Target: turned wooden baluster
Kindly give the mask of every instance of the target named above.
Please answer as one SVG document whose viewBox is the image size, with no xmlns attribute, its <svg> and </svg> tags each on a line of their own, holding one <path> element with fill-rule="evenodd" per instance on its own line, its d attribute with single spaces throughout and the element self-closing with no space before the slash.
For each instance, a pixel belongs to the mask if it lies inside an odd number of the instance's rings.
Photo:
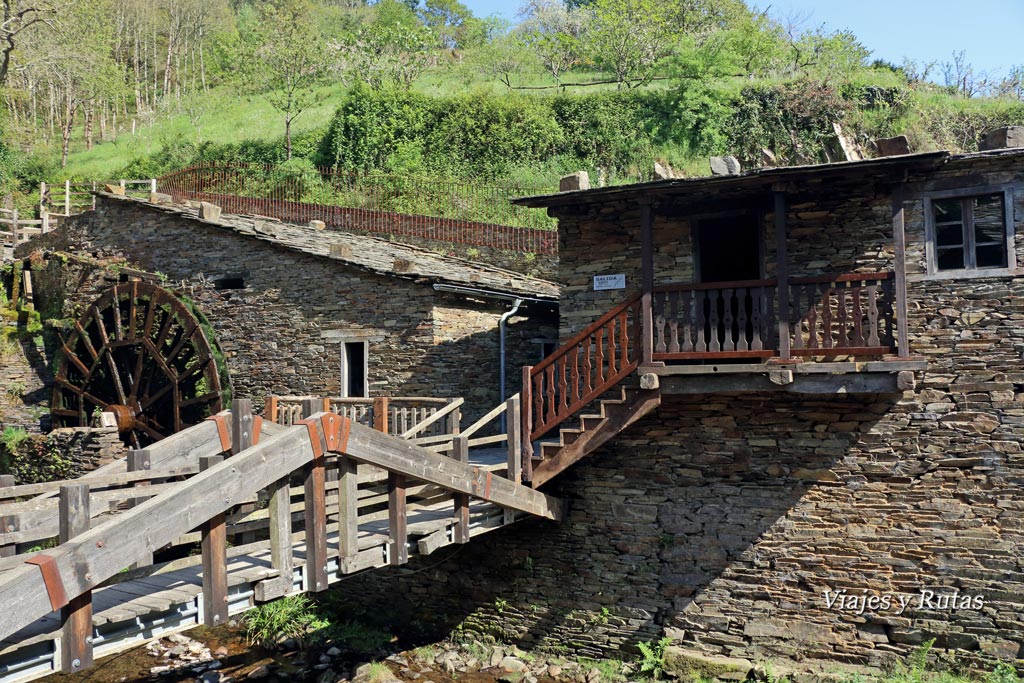
<svg viewBox="0 0 1024 683">
<path fill-rule="evenodd" d="M 721 294 L 723 305 L 722 348 L 723 351 L 735 351 L 735 344 L 732 325 L 734 321 L 733 309 L 733 289 L 727 288 Z"/>
<path fill-rule="evenodd" d="M 534 383 L 533 388 L 534 412 L 536 419 L 534 422 L 533 431 L 535 433 L 542 429 L 547 421 L 545 414 L 545 382 L 543 373 L 539 373 L 533 379 Z"/>
<path fill-rule="evenodd" d="M 617 372 L 616 364 L 617 360 L 617 351 L 615 329 L 615 318 L 612 318 L 604 327 L 607 336 L 608 350 L 607 358 L 608 362 L 608 378 L 613 377 Z"/>
<path fill-rule="evenodd" d="M 878 287 L 876 283 L 872 283 L 867 286 L 868 304 L 867 316 L 868 322 L 868 331 L 867 346 L 876 347 L 880 346 L 879 329 L 879 314 L 877 302 L 878 292 Z"/>
<path fill-rule="evenodd" d="M 680 351 L 679 330 L 679 305 L 681 296 L 681 292 L 674 292 L 670 295 L 671 303 L 671 315 L 669 323 L 670 331 L 669 353 L 677 353 Z"/>
<path fill-rule="evenodd" d="M 683 345 L 681 350 L 685 352 L 690 352 L 694 351 L 694 345 L 695 341 L 692 327 L 694 318 L 693 305 L 694 307 L 694 298 L 692 290 L 678 293 L 678 298 L 683 317 Z"/>
<path fill-rule="evenodd" d="M 619 367 L 620 371 L 629 365 L 631 358 L 627 322 L 628 324 L 628 310 L 619 315 L 620 359 Z"/>
<path fill-rule="evenodd" d="M 762 332 L 762 302 L 764 295 L 764 287 L 758 287 L 750 290 L 751 300 L 751 322 L 752 334 L 749 346 L 749 350 L 759 351 L 763 349 Z"/>
<path fill-rule="evenodd" d="M 554 364 L 557 368 L 558 382 L 558 405 L 556 412 L 560 417 L 566 413 L 569 405 L 568 396 L 567 372 L 568 374 L 567 358 L 563 356 Z"/>
<path fill-rule="evenodd" d="M 596 329 L 596 344 L 597 348 L 596 355 L 597 385 L 603 384 L 605 380 L 605 364 L 604 341 L 604 327 Z"/>
<path fill-rule="evenodd" d="M 848 326 L 849 322 L 847 316 L 846 298 L 849 284 L 844 282 L 842 285 L 834 289 L 838 297 L 838 304 L 837 311 L 838 339 L 837 346 L 841 348 L 850 346 L 849 341 L 849 333 Z"/>
<path fill-rule="evenodd" d="M 863 310 L 861 304 L 862 283 L 858 283 L 857 285 L 851 288 L 853 325 L 852 332 L 851 346 L 862 347 L 866 345 L 863 335 Z"/>
<path fill-rule="evenodd" d="M 591 355 L 592 346 L 591 337 L 587 336 L 582 343 L 583 345 L 583 370 L 585 393 L 590 393 L 593 389 L 593 382 L 592 377 L 593 367 Z"/>
<path fill-rule="evenodd" d="M 546 415 L 545 422 L 553 421 L 557 415 L 556 408 L 557 404 L 555 376 L 555 367 L 556 363 L 552 363 L 546 368 L 545 375 Z"/>
<path fill-rule="evenodd" d="M 718 352 L 722 351 L 718 325 L 719 321 L 718 305 L 721 292 L 718 290 L 710 290 L 706 292 L 710 304 L 709 307 L 709 334 L 710 338 L 709 351 L 714 352 Z"/>
<path fill-rule="evenodd" d="M 667 307 L 666 300 L 669 295 L 665 292 L 655 292 L 652 297 L 654 310 L 655 331 L 655 353 L 666 353 L 668 346 L 665 335 L 666 319 L 665 311 Z"/>
<path fill-rule="evenodd" d="M 578 345 L 572 349 L 570 368 L 571 372 L 571 400 L 570 402 L 574 404 L 579 401 L 581 396 L 580 389 L 580 377 L 579 358 L 580 346 Z"/>
<path fill-rule="evenodd" d="M 750 348 L 750 340 L 747 335 L 747 325 L 748 321 L 747 306 L 747 300 L 748 288 L 739 288 L 736 290 L 737 312 L 737 327 L 736 348 L 740 351 L 748 351 Z"/>
</svg>

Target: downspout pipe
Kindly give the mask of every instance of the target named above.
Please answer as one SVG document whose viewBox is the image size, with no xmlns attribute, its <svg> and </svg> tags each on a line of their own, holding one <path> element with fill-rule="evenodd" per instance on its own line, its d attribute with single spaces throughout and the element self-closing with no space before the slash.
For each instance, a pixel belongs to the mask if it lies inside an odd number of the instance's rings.
<svg viewBox="0 0 1024 683">
<path fill-rule="evenodd" d="M 516 314 L 524 301 L 520 298 L 516 298 L 513 303 L 512 308 L 503 314 L 499 321 L 499 392 L 502 403 L 507 399 L 506 392 L 506 324 L 507 320 Z M 502 413 L 500 422 L 502 431 L 506 431 L 506 414 Z"/>
<path fill-rule="evenodd" d="M 506 321 L 517 313 L 524 302 L 544 303 L 556 306 L 556 302 L 541 299 L 486 290 L 463 286 L 437 283 L 432 286 L 436 291 L 440 291 L 500 300 L 512 301 L 512 308 L 501 316 L 499 323 L 499 393 L 502 401 L 506 400 Z M 501 420 L 502 429 L 506 429 L 506 421 L 503 413 Z"/>
</svg>

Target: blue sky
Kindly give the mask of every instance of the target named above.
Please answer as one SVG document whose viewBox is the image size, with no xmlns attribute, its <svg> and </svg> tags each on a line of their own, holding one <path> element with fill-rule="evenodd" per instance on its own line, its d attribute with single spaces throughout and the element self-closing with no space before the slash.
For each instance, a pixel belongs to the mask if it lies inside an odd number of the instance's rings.
<svg viewBox="0 0 1024 683">
<path fill-rule="evenodd" d="M 825 23 L 830 29 L 850 29 L 875 56 L 899 64 L 905 56 L 921 62 L 950 61 L 953 51 L 964 50 L 975 71 L 1005 75 L 1013 65 L 1024 65 L 1024 0 L 756 0 L 753 4 L 761 8 L 770 7 L 770 12 L 778 18 L 799 17 L 808 28 Z M 461 0 L 478 16 L 499 15 L 515 21 L 521 2 L 494 0 Z"/>
</svg>

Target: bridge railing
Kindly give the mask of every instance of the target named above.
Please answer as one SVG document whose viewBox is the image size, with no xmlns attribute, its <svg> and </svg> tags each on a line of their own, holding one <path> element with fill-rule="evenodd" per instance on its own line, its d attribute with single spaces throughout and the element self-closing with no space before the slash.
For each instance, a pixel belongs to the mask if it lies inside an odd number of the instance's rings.
<svg viewBox="0 0 1024 683">
<path fill-rule="evenodd" d="M 411 435 L 430 436 L 459 434 L 463 398 L 421 397 L 343 397 L 281 396 L 271 395 L 265 401 L 265 417 L 275 423 L 291 425 L 304 417 L 304 409 L 308 414 L 311 405 L 347 417 L 360 424 L 374 427 L 391 435 L 402 436 L 411 429 L 420 425 Z"/>
<path fill-rule="evenodd" d="M 53 486 L 57 486 L 58 545 L 0 559 L 0 641 L 58 609 L 61 613 L 60 661 L 64 671 L 78 671 L 92 664 L 95 628 L 92 617 L 92 592 L 108 585 L 188 566 L 202 566 L 201 621 L 209 626 L 225 622 L 229 614 L 228 559 L 262 550 L 270 560 L 254 573 L 250 562 L 247 576 L 254 586 L 248 605 L 300 590 L 321 591 L 338 575 L 408 560 L 411 537 L 422 554 L 450 543 L 462 543 L 495 525 L 471 514 L 470 497 L 490 503 L 472 512 L 502 524 L 502 509 L 558 520 L 564 514 L 560 502 L 503 476 L 518 471 L 519 466 L 469 464 L 469 437 L 454 435 L 452 453 L 447 458 L 330 412 L 317 412 L 287 427 L 252 415 L 250 401 L 235 400 L 231 409 L 144 450 L 132 451 L 133 466 L 127 474 L 102 472 L 74 481 L 0 488 L 0 498 L 28 508 L 53 506 Z M 202 553 L 153 566 L 153 553 L 183 543 L 198 545 Z M 170 464 L 198 456 L 198 464 L 171 470 Z M 127 510 L 111 510 L 111 501 L 133 505 Z M 417 531 L 413 531 L 412 515 L 423 515 Z M 382 473 L 365 472 L 367 464 Z M 328 547 L 328 532 L 337 536 Z M 518 459 L 519 447 L 508 451 Z M 304 548 L 296 556 L 296 541 Z"/>
<path fill-rule="evenodd" d="M 122 179 L 102 181 L 77 181 L 65 180 L 64 183 L 52 184 L 41 181 L 39 199 L 40 214 L 59 215 L 65 217 L 95 209 L 95 200 L 94 193 L 108 185 L 117 185 L 124 189 L 126 195 L 130 195 L 148 198 L 151 192 L 155 192 L 157 187 L 157 179 Z"/>
</svg>

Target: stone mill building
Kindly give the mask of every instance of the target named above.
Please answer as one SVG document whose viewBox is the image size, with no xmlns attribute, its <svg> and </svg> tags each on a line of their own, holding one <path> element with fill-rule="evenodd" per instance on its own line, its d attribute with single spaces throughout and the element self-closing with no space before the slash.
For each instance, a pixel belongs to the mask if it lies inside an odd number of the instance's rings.
<svg viewBox="0 0 1024 683">
<path fill-rule="evenodd" d="M 596 365 L 609 370 L 597 375 L 649 402 L 621 424 L 617 434 L 543 487 L 571 501 L 568 519 L 561 526 L 537 521 L 500 531 L 415 575 L 369 576 L 351 588 L 353 596 L 407 595 L 407 608 L 425 619 L 529 646 L 607 657 L 667 634 L 687 657 L 798 661 L 804 669 L 837 664 L 879 668 L 934 638 L 936 650 L 966 662 L 1016 659 L 1024 653 L 1024 497 L 1024 273 L 1024 148 L 970 154 L 926 153 L 831 165 L 760 170 L 740 175 L 660 181 L 520 199 L 522 205 L 545 208 L 559 220 L 560 352 L 533 368 L 523 402 L 533 436 L 558 421 L 559 407 Z M 587 419 L 580 430 L 563 430 L 560 442 L 540 449 L 564 454 L 587 436 Z M 534 458 L 537 473 L 548 459 Z"/>
</svg>

